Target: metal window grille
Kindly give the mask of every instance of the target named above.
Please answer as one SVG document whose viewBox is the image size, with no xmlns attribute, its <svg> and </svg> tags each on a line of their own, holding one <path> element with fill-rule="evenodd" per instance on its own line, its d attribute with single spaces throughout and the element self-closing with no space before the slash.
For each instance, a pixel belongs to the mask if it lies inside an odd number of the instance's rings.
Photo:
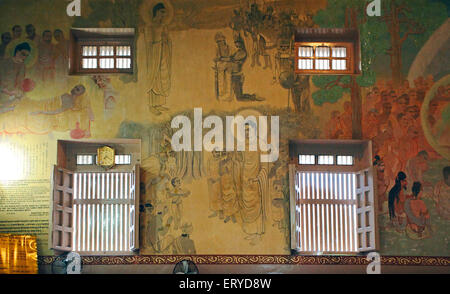
<svg viewBox="0 0 450 294">
<path fill-rule="evenodd" d="M 135 215 L 136 213 L 135 172 L 101 172 L 99 173 L 89 172 L 87 173 L 74 173 L 73 237 L 73 250 L 80 252 L 125 252 L 133 250 L 136 230 Z"/>
<path fill-rule="evenodd" d="M 358 172 L 313 172 L 296 170 L 294 165 L 290 165 L 291 188 L 292 192 L 291 197 L 294 212 L 291 216 L 292 226 L 294 234 L 291 236 L 292 248 L 300 252 L 313 254 L 322 253 L 351 253 L 374 250 L 376 246 L 373 184 L 371 169 Z"/>
<path fill-rule="evenodd" d="M 105 69 L 131 69 L 131 46 L 93 46 L 89 45 L 87 46 L 82 46 L 82 69 L 98 69 L 96 68 Z"/>
</svg>

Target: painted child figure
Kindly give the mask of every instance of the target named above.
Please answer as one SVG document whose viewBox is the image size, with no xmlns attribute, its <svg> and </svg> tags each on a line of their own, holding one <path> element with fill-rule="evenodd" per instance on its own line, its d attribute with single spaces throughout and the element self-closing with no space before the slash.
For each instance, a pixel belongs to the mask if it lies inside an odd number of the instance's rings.
<svg viewBox="0 0 450 294">
<path fill-rule="evenodd" d="M 169 198 L 171 201 L 171 206 L 170 204 L 171 209 L 171 213 L 174 218 L 174 230 L 178 229 L 181 223 L 182 215 L 183 212 L 182 199 L 190 195 L 190 191 L 185 190 L 181 188 L 181 180 L 177 177 L 176 177 L 171 180 L 171 186 L 173 187 L 168 188 L 167 194 Z"/>
<path fill-rule="evenodd" d="M 285 215 L 285 202 L 280 179 L 273 182 L 272 198 L 272 202 L 271 213 L 273 221 L 273 226 L 275 226 L 281 231 L 283 231 L 286 226 L 284 219 Z"/>
</svg>

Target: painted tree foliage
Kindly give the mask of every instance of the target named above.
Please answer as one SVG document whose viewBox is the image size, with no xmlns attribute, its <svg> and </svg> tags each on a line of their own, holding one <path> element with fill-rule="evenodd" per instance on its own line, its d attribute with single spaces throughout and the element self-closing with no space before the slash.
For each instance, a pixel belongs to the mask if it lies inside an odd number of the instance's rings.
<svg viewBox="0 0 450 294">
<path fill-rule="evenodd" d="M 362 106 L 361 87 L 366 87 L 374 84 L 375 80 L 375 74 L 371 67 L 372 63 L 376 56 L 387 49 L 388 43 L 380 37 L 383 33 L 383 29 L 374 19 L 367 16 L 366 11 L 367 2 L 359 0 L 329 0 L 327 8 L 318 12 L 314 17 L 314 22 L 321 27 L 332 28 L 343 28 L 341 27 L 356 29 L 360 32 L 361 46 L 361 55 L 362 75 L 358 76 L 314 76 L 312 81 L 320 89 L 312 94 L 315 105 L 321 105 L 325 102 L 334 103 L 343 97 L 344 93 L 350 93 L 352 109 L 352 138 L 357 139 L 362 138 L 362 129 L 361 125 L 362 117 Z"/>
<path fill-rule="evenodd" d="M 383 2 L 384 7 L 381 19 L 386 25 L 386 29 L 390 40 L 390 46 L 386 52 L 389 56 L 393 85 L 398 87 L 404 79 L 403 74 L 403 58 L 402 54 L 405 43 L 408 39 L 412 39 L 417 48 L 420 48 L 434 31 L 443 23 L 447 17 L 447 9 L 444 3 L 432 2 L 425 0 L 389 0 Z"/>
<path fill-rule="evenodd" d="M 400 85 L 404 79 L 403 74 L 405 70 L 404 53 L 405 48 L 417 53 L 430 36 L 447 18 L 447 8 L 442 2 L 430 2 L 426 0 L 394 0 L 382 1 L 382 17 L 368 17 L 366 13 L 366 6 L 371 1 L 351 0 L 329 0 L 327 9 L 319 11 L 314 17 L 314 21 L 321 27 L 343 27 L 359 29 L 361 41 L 362 75 L 357 77 L 351 76 L 314 76 L 313 83 L 320 89 L 313 94 L 313 99 L 316 105 L 321 105 L 325 102 L 333 103 L 341 99 L 346 92 L 350 92 L 352 107 L 352 138 L 361 138 L 361 87 L 371 86 L 375 81 L 375 73 L 372 66 L 376 58 L 389 54 L 391 71 L 394 85 Z"/>
</svg>

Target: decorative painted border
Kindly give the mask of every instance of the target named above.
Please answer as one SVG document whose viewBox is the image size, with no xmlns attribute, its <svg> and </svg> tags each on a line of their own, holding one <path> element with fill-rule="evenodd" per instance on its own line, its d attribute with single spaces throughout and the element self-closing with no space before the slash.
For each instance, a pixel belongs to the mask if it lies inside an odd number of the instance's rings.
<svg viewBox="0 0 450 294">
<path fill-rule="evenodd" d="M 275 264 L 298 265 L 367 265 L 369 262 L 365 256 L 300 256 L 278 255 L 178 255 L 141 255 L 137 256 L 86 256 L 82 258 L 83 265 L 117 265 L 150 264 L 158 265 L 169 264 L 174 264 L 184 259 L 191 260 L 198 264 Z M 381 256 L 381 265 L 430 266 L 450 266 L 450 257 L 427 257 L 405 256 Z M 55 256 L 38 256 L 38 263 L 41 265 L 49 265 L 55 260 Z"/>
</svg>

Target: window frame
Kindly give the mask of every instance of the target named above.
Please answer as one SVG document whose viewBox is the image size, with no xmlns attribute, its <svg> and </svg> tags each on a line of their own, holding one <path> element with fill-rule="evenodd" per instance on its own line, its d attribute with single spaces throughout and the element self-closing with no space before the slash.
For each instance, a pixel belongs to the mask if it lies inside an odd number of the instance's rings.
<svg viewBox="0 0 450 294">
<path fill-rule="evenodd" d="M 78 29 L 72 29 L 70 34 L 69 67 L 69 75 L 82 75 L 105 74 L 134 74 L 136 64 L 135 55 L 136 57 L 135 37 L 134 32 L 131 36 L 129 32 L 125 33 L 116 32 L 112 34 L 108 34 L 100 32 L 79 31 Z M 97 68 L 93 69 L 86 69 L 82 67 L 83 57 L 83 46 L 92 46 L 97 47 L 97 55 L 88 57 L 91 58 L 97 59 Z M 104 69 L 100 68 L 100 60 L 105 58 L 114 58 L 114 66 L 118 58 L 131 58 L 130 68 L 110 68 Z M 113 56 L 100 56 L 100 46 L 114 46 L 114 49 L 118 46 L 130 46 L 130 56 L 120 56 L 116 55 L 116 48 Z"/>
<path fill-rule="evenodd" d="M 75 160 L 77 166 L 80 165 L 85 166 L 89 166 L 95 164 L 95 161 L 94 154 L 77 154 Z M 91 163 L 78 163 L 80 157 L 90 157 L 91 159 Z"/>
<path fill-rule="evenodd" d="M 115 165 L 131 165 L 132 159 L 132 154 L 116 154 L 115 157 Z M 125 163 L 121 163 L 120 160 L 117 159 L 121 157 L 126 158 L 128 158 L 127 162 Z"/>
<path fill-rule="evenodd" d="M 298 154 L 297 159 L 298 157 L 298 165 L 307 166 L 334 166 L 349 167 L 354 166 L 355 162 L 355 156 L 353 155 L 346 155 L 335 153 L 337 154 L 315 154 L 317 155 L 309 154 Z M 333 163 L 329 164 L 321 163 L 319 163 L 319 157 L 321 156 L 329 156 L 333 157 Z M 340 164 L 338 160 L 338 159 L 341 156 L 347 157 L 347 156 L 351 157 L 351 164 Z M 314 158 L 314 163 L 302 163 L 300 157 L 302 156 L 313 156 Z"/>
<path fill-rule="evenodd" d="M 295 74 L 306 75 L 349 75 L 356 76 L 362 74 L 361 55 L 361 44 L 359 30 L 352 28 L 298 28 L 295 33 L 295 41 L 294 46 L 296 51 L 295 54 L 295 61 L 294 70 Z M 333 45 L 340 45 L 344 44 L 347 49 L 347 55 L 351 57 L 351 59 L 348 63 L 350 68 L 344 71 L 342 70 L 332 70 L 332 64 L 330 64 L 330 70 L 300 70 L 298 67 L 299 51 L 299 47 L 311 44 L 318 44 L 323 45 L 328 44 Z M 330 58 L 332 55 L 330 51 Z"/>
<path fill-rule="evenodd" d="M 140 199 L 139 190 L 139 185 L 140 169 L 139 165 L 135 165 L 133 169 L 127 172 L 74 172 L 74 178 L 81 179 L 84 177 L 100 178 L 104 176 L 103 182 L 105 190 L 96 195 L 94 189 L 92 192 L 86 191 L 85 196 L 76 188 L 83 188 L 82 181 L 74 184 L 73 215 L 73 222 L 72 246 L 73 250 L 83 256 L 118 255 L 134 255 L 139 248 L 139 203 Z M 98 223 L 92 222 L 91 217 L 94 221 L 94 216 L 100 217 L 100 213 L 96 214 L 95 206 L 105 207 L 105 211 L 109 211 L 109 219 L 113 218 L 118 219 L 122 215 L 120 222 L 114 224 L 114 234 L 110 230 L 112 223 L 107 223 L 109 236 L 104 236 L 105 230 L 98 232 Z M 112 191 L 117 188 L 122 189 L 122 183 L 125 187 L 125 182 L 114 184 L 114 178 L 129 179 L 128 185 L 130 186 L 129 195 L 118 195 L 118 191 Z M 128 243 L 128 247 L 121 250 L 94 250 L 93 243 L 97 243 L 95 247 L 101 247 L 102 244 L 105 248 L 114 244 L 119 247 Z M 79 215 L 78 212 L 84 210 L 88 210 L 90 205 L 91 211 L 91 216 Z M 125 207 L 119 208 L 119 205 L 128 205 L 128 212 Z M 91 239 L 94 234 L 101 239 Z M 99 224 L 106 226 L 101 218 Z M 124 225 L 124 219 L 127 220 L 128 227 Z M 82 250 L 85 246 L 89 249 Z M 95 181 L 91 183 L 101 184 Z M 83 221 L 87 220 L 87 225 Z M 88 228 L 90 224 L 93 228 Z M 123 216 L 120 211 L 124 212 Z M 101 187 L 97 188 L 101 191 Z M 109 205 L 109 209 L 105 206 Z M 129 215 L 125 218 L 125 214 Z M 83 239 L 84 243 L 80 243 Z"/>
<path fill-rule="evenodd" d="M 122 255 L 135 255 L 139 248 L 139 234 L 140 166 L 136 165 L 126 173 L 122 172 L 74 172 L 55 165 L 52 181 L 53 190 L 51 235 L 49 244 L 51 249 L 55 250 L 55 253 L 75 251 L 83 256 Z M 104 241 L 104 234 L 98 232 L 93 224 L 89 223 L 91 216 L 82 215 L 78 215 L 77 210 L 86 210 L 91 205 L 116 205 L 115 208 L 110 207 L 110 213 L 109 218 L 113 217 L 119 218 L 120 212 L 117 204 L 125 204 L 130 206 L 127 212 L 124 207 L 119 209 L 129 214 L 127 220 L 128 227 L 126 227 L 122 220 L 114 226 L 115 230 L 123 234 L 119 235 L 114 235 L 114 241 L 117 245 L 117 237 L 128 238 L 127 242 L 122 241 L 122 244 L 128 244 L 129 250 L 125 249 L 120 251 L 110 250 L 106 251 L 98 250 L 75 250 L 76 244 L 83 240 L 93 244 L 101 241 L 97 239 L 90 239 L 92 236 L 100 234 Z M 119 185 L 109 181 L 119 177 L 129 177 L 130 194 L 125 197 L 117 191 L 112 192 L 113 186 L 117 189 Z M 95 191 L 89 181 L 89 185 L 84 185 L 80 182 L 76 182 L 75 178 L 86 179 L 86 175 L 94 177 L 97 175 L 103 179 L 103 188 L 97 187 L 99 194 L 95 194 Z M 95 213 L 92 213 L 92 220 L 94 220 Z M 87 225 L 82 221 L 88 219 Z M 126 189 L 121 183 L 120 188 Z M 90 224 L 93 227 L 87 231 Z M 110 243 L 113 241 L 107 238 Z M 96 230 L 96 234 L 92 233 Z"/>
<path fill-rule="evenodd" d="M 317 154 L 316 157 L 317 158 L 316 163 L 315 165 L 320 166 L 332 166 L 337 165 L 336 162 L 336 155 L 332 154 Z M 320 163 L 320 158 L 322 157 L 331 157 L 332 161 L 332 163 Z"/>
<path fill-rule="evenodd" d="M 53 249 L 56 255 L 73 251 L 76 240 L 74 234 L 78 229 L 75 217 L 78 213 L 74 211 L 74 205 L 124 204 L 129 206 L 128 213 L 133 214 L 128 219 L 133 221 L 128 223 L 118 215 L 120 224 L 113 224 L 119 227 L 119 235 L 113 235 L 118 240 L 125 240 L 119 236 L 125 237 L 120 230 L 128 227 L 130 233 L 128 246 L 122 244 L 122 250 L 118 251 L 89 250 L 91 251 L 75 251 L 83 256 L 103 256 L 107 255 L 116 256 L 129 256 L 139 254 L 140 245 L 139 230 L 140 175 L 141 139 L 124 139 L 90 140 L 57 140 L 57 159 L 52 178 L 52 198 L 48 248 Z M 108 170 L 95 164 L 96 149 L 106 145 L 111 146 L 122 154 L 129 155 L 131 162 L 126 165 L 116 165 Z M 90 165 L 77 165 L 77 155 L 92 156 L 94 163 Z M 88 174 L 104 176 L 110 180 L 94 180 L 94 176 L 91 176 L 91 180 L 87 182 Z M 127 206 L 115 210 L 124 217 L 127 212 Z M 87 176 L 81 181 L 75 181 L 76 177 L 83 174 Z M 60 204 L 62 193 L 65 198 L 64 207 Z M 91 213 L 94 225 L 95 219 Z M 85 194 L 81 198 L 79 193 Z"/>
<path fill-rule="evenodd" d="M 295 42 L 295 48 L 296 52 L 295 63 L 296 68 L 295 69 L 296 73 L 303 74 L 317 74 L 340 75 L 344 75 L 353 74 L 355 65 L 354 42 Z M 332 70 L 332 60 L 346 60 L 347 70 Z M 329 60 L 330 69 L 327 70 L 315 69 L 315 60 Z M 299 49 L 302 47 L 313 47 L 313 57 L 303 57 L 299 56 Z M 342 58 L 332 57 L 332 49 L 342 47 L 346 48 L 346 57 Z M 330 53 L 328 57 L 316 57 L 316 47 L 326 47 L 330 48 Z M 299 69 L 299 61 L 303 59 L 308 60 L 313 60 L 313 69 Z"/>
<path fill-rule="evenodd" d="M 289 165 L 290 215 L 290 228 L 291 254 L 313 255 L 334 255 L 353 256 L 367 252 L 379 250 L 378 212 L 376 176 L 376 170 L 372 165 L 372 144 L 370 140 L 320 140 L 307 139 L 303 140 L 290 140 L 289 145 L 290 160 Z M 331 236 L 330 230 L 342 230 L 350 233 L 345 234 L 338 239 L 332 241 L 335 245 L 341 241 L 353 247 L 343 247 L 344 251 L 327 251 L 331 247 L 323 245 L 322 236 Z M 314 155 L 317 159 L 319 155 L 329 154 L 334 156 L 334 165 L 304 164 L 299 163 L 300 155 Z M 303 212 L 305 205 L 311 205 L 311 214 L 314 209 L 327 220 L 323 228 L 323 219 L 316 214 L 316 221 L 318 220 L 315 239 L 308 236 L 311 229 L 303 226 L 311 221 L 311 215 L 309 211 Z M 330 228 L 328 218 L 336 218 L 328 211 L 336 205 L 342 204 L 342 212 L 346 215 L 341 218 L 342 226 Z M 353 156 L 352 165 L 337 165 L 337 155 Z M 337 174 L 338 180 L 341 174 L 343 180 L 335 186 L 333 181 L 326 180 L 327 174 Z M 370 222 L 360 222 L 366 215 L 370 215 Z M 309 243 L 316 244 L 316 251 L 312 251 L 315 247 L 308 247 Z M 315 174 L 319 174 L 319 180 L 314 180 Z M 346 180 L 344 174 L 351 174 Z M 347 225 L 349 221 L 353 222 L 351 227 Z M 307 235 L 308 239 L 304 239 L 304 231 Z M 363 202 L 359 197 L 365 197 Z M 370 234 L 370 239 L 365 238 Z"/>
<path fill-rule="evenodd" d="M 353 255 L 359 253 L 357 241 L 358 233 L 358 226 L 354 222 L 356 215 L 357 204 L 356 195 L 351 192 L 343 195 L 334 190 L 335 195 L 324 191 L 319 193 L 314 186 L 308 188 L 303 187 L 305 194 L 301 195 L 302 193 L 296 189 L 294 214 L 292 216 L 297 227 L 291 239 L 291 248 L 298 253 L 308 255 L 330 254 L 339 255 Z M 326 180 L 328 186 L 334 183 L 332 179 L 341 178 L 346 181 L 353 182 L 354 172 L 342 172 L 336 171 L 330 172 L 322 171 L 296 170 L 295 166 L 291 165 L 290 172 L 295 179 L 295 186 L 300 188 L 300 182 L 306 180 L 306 182 L 329 178 L 331 181 Z M 319 250 L 325 243 L 329 250 Z M 341 226 L 336 225 L 339 218 L 341 222 Z M 331 229 L 331 231 L 321 230 L 325 227 Z M 305 210 L 306 216 L 302 215 Z M 322 213 L 327 212 L 326 216 Z M 300 215 L 299 219 L 296 215 Z"/>
<path fill-rule="evenodd" d="M 98 165 L 97 158 L 97 154 L 76 154 L 76 156 L 75 161 L 77 166 L 91 166 Z M 132 163 L 133 155 L 130 153 L 126 153 L 128 154 L 115 154 L 115 161 L 114 165 L 118 165 L 122 166 L 131 165 Z M 90 157 L 91 159 L 91 163 L 78 163 L 79 156 L 80 157 Z M 123 157 L 121 156 L 126 157 L 128 159 L 126 163 L 121 163 L 120 160 L 118 160 L 119 157 Z"/>
<path fill-rule="evenodd" d="M 316 157 L 318 156 L 311 154 L 299 154 L 298 157 L 298 161 L 300 165 L 309 165 L 307 166 L 317 165 L 317 159 Z M 307 156 L 309 159 L 309 157 L 313 157 L 314 161 L 313 163 L 302 163 L 301 160 L 301 156 Z"/>
<path fill-rule="evenodd" d="M 355 163 L 355 157 L 352 155 L 344 155 L 339 154 L 335 155 L 336 162 L 335 165 L 340 166 L 353 166 Z M 350 157 L 351 159 L 351 164 L 347 164 L 339 163 L 339 157 Z"/>
</svg>

